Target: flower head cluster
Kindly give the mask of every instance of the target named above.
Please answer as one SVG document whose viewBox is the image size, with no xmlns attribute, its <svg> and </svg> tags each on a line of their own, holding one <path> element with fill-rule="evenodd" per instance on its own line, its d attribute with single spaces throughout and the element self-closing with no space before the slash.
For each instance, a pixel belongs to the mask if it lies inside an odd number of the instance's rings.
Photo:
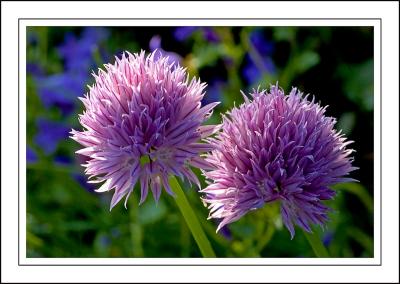
<svg viewBox="0 0 400 284">
<path fill-rule="evenodd" d="M 216 148 L 208 156 L 206 160 L 216 168 L 204 174 L 211 183 L 201 191 L 205 193 L 204 201 L 209 204 L 210 218 L 222 218 L 218 230 L 225 225 L 237 220 L 251 210 L 259 208 L 270 202 L 280 202 L 282 221 L 294 237 L 294 223 L 310 233 L 312 223 L 323 226 L 327 219 L 328 207 L 321 202 L 333 198 L 335 193 L 329 186 L 336 183 L 353 180 L 345 176 L 354 169 L 351 164 L 354 159 L 350 156 L 353 151 L 345 147 L 352 142 L 334 129 L 335 119 L 325 116 L 325 109 L 313 101 L 310 101 L 294 88 L 287 97 L 278 86 L 273 86 L 269 91 L 254 91 L 251 102 L 245 95 L 245 102 L 239 108 L 235 108 L 224 118 L 221 130 L 212 141 Z"/>
<path fill-rule="evenodd" d="M 111 204 L 111 209 L 126 195 L 126 202 L 136 183 L 140 182 L 141 192 L 141 204 L 146 198 L 150 189 L 156 201 L 160 198 L 162 186 L 169 194 L 173 194 L 168 181 L 169 175 L 177 175 L 199 185 L 198 179 L 189 166 L 193 166 L 205 169 L 211 166 L 200 157 L 200 154 L 211 150 L 212 146 L 200 141 L 215 132 L 216 127 L 212 125 L 202 126 L 203 122 L 209 117 L 216 103 L 202 107 L 201 103 L 204 93 L 205 84 L 194 78 L 190 80 L 184 68 L 168 63 L 168 58 L 157 56 L 156 51 L 147 56 L 142 52 L 138 54 L 127 53 L 116 59 L 115 64 L 109 64 L 95 76 L 95 83 L 85 97 L 81 99 L 86 109 L 79 120 L 84 129 L 83 131 L 72 130 L 72 138 L 85 147 L 77 152 L 90 158 L 85 170 L 94 183 L 104 183 L 97 191 L 102 192 L 115 189 Z"/>
</svg>

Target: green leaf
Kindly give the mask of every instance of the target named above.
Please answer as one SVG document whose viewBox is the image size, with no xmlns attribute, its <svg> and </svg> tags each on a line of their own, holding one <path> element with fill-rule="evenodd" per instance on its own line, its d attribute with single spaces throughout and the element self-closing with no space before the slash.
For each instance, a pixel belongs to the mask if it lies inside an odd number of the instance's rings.
<svg viewBox="0 0 400 284">
<path fill-rule="evenodd" d="M 346 97 L 350 100 L 357 104 L 362 110 L 367 111 L 373 111 L 373 94 L 374 90 L 373 79 L 373 61 L 372 59 L 360 64 L 342 64 L 339 66 L 337 71 L 340 78 L 344 79 L 344 89 Z"/>
<path fill-rule="evenodd" d="M 315 52 L 311 51 L 306 51 L 295 58 L 296 62 L 295 66 L 295 70 L 299 73 L 305 72 L 306 71 L 319 63 L 320 59 L 319 55 Z"/>
<path fill-rule="evenodd" d="M 200 69 L 206 66 L 211 66 L 215 65 L 222 51 L 220 45 L 214 45 L 206 44 L 208 45 L 203 45 L 199 46 L 193 50 L 193 54 L 194 56 L 192 60 L 192 63 L 195 68 L 199 70 Z"/>
<path fill-rule="evenodd" d="M 295 39 L 296 35 L 296 31 L 297 29 L 293 27 L 275 27 L 274 30 L 273 36 L 275 40 L 280 41 L 291 41 Z"/>
<path fill-rule="evenodd" d="M 348 233 L 350 237 L 351 237 L 361 245 L 364 247 L 364 248 L 368 253 L 371 257 L 373 254 L 373 241 L 369 236 L 359 229 L 354 227 L 350 227 L 348 230 Z"/>
<path fill-rule="evenodd" d="M 334 186 L 332 187 L 336 190 L 341 190 L 346 191 L 355 195 L 358 197 L 367 209 L 368 211 L 372 213 L 373 211 L 373 200 L 372 198 L 365 187 L 358 183 L 342 183 Z"/>
<path fill-rule="evenodd" d="M 355 125 L 356 121 L 356 117 L 355 113 L 351 112 L 347 112 L 342 114 L 338 121 L 337 128 L 342 130 L 343 132 L 343 133 L 347 134 L 347 135 L 351 133 Z"/>
</svg>

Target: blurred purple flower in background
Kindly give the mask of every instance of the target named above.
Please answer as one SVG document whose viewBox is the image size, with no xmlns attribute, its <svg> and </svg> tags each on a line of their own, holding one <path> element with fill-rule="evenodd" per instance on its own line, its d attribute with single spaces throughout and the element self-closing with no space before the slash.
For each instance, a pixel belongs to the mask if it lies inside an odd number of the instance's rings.
<svg viewBox="0 0 400 284">
<path fill-rule="evenodd" d="M 275 72 L 275 66 L 272 60 L 271 55 L 274 50 L 274 46 L 272 42 L 267 40 L 261 30 L 256 29 L 250 33 L 249 39 L 249 43 L 252 51 L 246 55 L 244 59 L 245 63 L 243 70 L 243 76 L 246 80 L 248 84 L 253 85 L 258 83 L 262 78 L 263 73 L 267 73 L 271 74 Z"/>
<path fill-rule="evenodd" d="M 153 52 L 157 50 L 160 52 L 157 52 L 154 59 L 157 60 L 161 59 L 163 57 L 168 57 L 168 63 L 177 66 L 182 62 L 182 57 L 178 54 L 174 52 L 165 51 L 161 46 L 161 37 L 158 35 L 154 35 L 151 39 L 149 43 L 150 51 Z"/>
<path fill-rule="evenodd" d="M 57 155 L 54 159 L 55 164 L 62 165 L 71 165 L 73 162 L 72 158 L 70 156 L 62 155 Z"/>
<path fill-rule="evenodd" d="M 255 61 L 247 54 L 246 54 L 244 59 L 245 63 L 245 65 L 243 69 L 243 76 L 249 85 L 251 85 L 258 84 L 262 79 L 263 72 L 265 74 L 270 74 L 275 72 L 275 67 L 273 62 L 271 58 L 267 57 L 265 57 L 258 61 L 256 65 Z"/>
<path fill-rule="evenodd" d="M 177 27 L 174 32 L 174 36 L 176 40 L 181 42 L 186 40 L 190 38 L 196 31 L 198 31 L 202 32 L 203 39 L 209 42 L 216 42 L 220 41 L 220 39 L 216 32 L 214 31 L 212 27 L 204 27 L 188 26 L 184 26 L 182 27 Z"/>
<path fill-rule="evenodd" d="M 219 36 L 217 34 L 213 29 L 212 27 L 203 27 L 202 30 L 203 36 L 206 41 L 211 42 L 219 42 L 220 40 Z"/>
<path fill-rule="evenodd" d="M 35 63 L 27 63 L 27 70 L 26 68 L 27 73 L 35 77 L 42 77 L 44 74 L 44 72 L 42 68 L 39 64 Z"/>
<path fill-rule="evenodd" d="M 259 53 L 262 55 L 270 55 L 274 50 L 274 46 L 272 42 L 272 41 L 267 40 L 264 35 L 263 30 L 258 29 L 254 29 L 250 34 L 249 40 L 252 45 L 257 51 Z"/>
<path fill-rule="evenodd" d="M 99 241 L 100 245 L 104 247 L 105 248 L 109 247 L 111 243 L 111 240 L 109 236 L 105 235 L 101 235 L 99 239 Z"/>
<path fill-rule="evenodd" d="M 37 154 L 34 151 L 31 147 L 27 146 L 26 151 L 26 159 L 28 164 L 36 163 L 38 160 Z"/>
<path fill-rule="evenodd" d="M 83 37 L 80 39 L 76 38 L 74 34 L 70 33 L 65 36 L 64 42 L 58 49 L 59 56 L 63 59 L 66 72 L 75 71 L 86 71 L 81 69 L 90 67 L 92 60 L 92 52 L 95 47 L 91 43 L 87 44 L 85 38 Z"/>
<path fill-rule="evenodd" d="M 109 35 L 109 31 L 105 28 L 93 27 L 87 27 L 82 30 L 81 34 L 77 37 L 73 33 L 69 33 L 65 36 L 64 41 L 58 48 L 59 55 L 64 65 L 64 71 L 59 73 L 48 75 L 44 72 L 43 67 L 36 63 L 27 63 L 27 74 L 31 75 L 34 80 L 39 96 L 44 107 L 48 109 L 54 107 L 61 111 L 62 116 L 67 116 L 74 112 L 77 107 L 76 98 L 85 92 L 85 82 L 88 82 L 90 70 L 95 67 L 94 54 L 98 48 L 99 43 L 107 39 Z M 34 138 L 34 142 L 43 149 L 46 155 L 53 154 L 57 148 L 59 142 L 68 137 L 69 128 L 65 125 L 45 119 L 39 118 L 37 121 L 37 132 Z M 30 33 L 31 40 L 38 40 L 34 33 Z M 61 162 L 60 157 L 56 157 L 55 163 Z"/>
<path fill-rule="evenodd" d="M 222 92 L 225 85 L 225 82 L 217 79 L 212 81 L 211 82 L 206 88 L 207 96 L 204 96 L 204 97 L 202 101 L 203 104 L 207 104 L 215 102 L 221 101 L 222 97 Z"/>
<path fill-rule="evenodd" d="M 204 174 L 211 183 L 201 191 L 205 193 L 204 202 L 209 203 L 210 217 L 222 219 L 217 230 L 225 225 L 235 221 L 248 212 L 261 207 L 270 202 L 279 201 L 281 206 L 281 216 L 293 239 L 295 233 L 294 224 L 311 233 L 310 223 L 318 224 L 322 227 L 328 218 L 327 214 L 330 209 L 321 202 L 333 198 L 335 193 L 329 186 L 341 182 L 354 181 L 345 175 L 357 168 L 351 166 L 353 159 L 350 155 L 354 151 L 345 147 L 353 141 L 346 141 L 344 135 L 334 129 L 335 119 L 324 115 L 326 109 L 304 97 L 294 88 L 287 97 L 278 86 L 272 86 L 270 93 L 255 91 L 251 102 L 244 94 L 245 102 L 238 108 L 233 108 L 223 120 L 222 130 L 217 135 L 216 139 L 210 139 L 216 148 L 208 156 L 207 161 L 217 168 Z"/>
<path fill-rule="evenodd" d="M 54 106 L 61 110 L 63 115 L 68 115 L 72 113 L 76 106 L 76 97 L 84 92 L 83 82 L 88 80 L 74 74 L 64 73 L 60 73 L 58 74 L 50 75 L 41 79 L 37 81 L 39 95 L 45 107 L 48 108 Z"/>
<path fill-rule="evenodd" d="M 68 115 L 72 113 L 76 106 L 76 98 L 80 95 L 85 92 L 85 83 L 89 78 L 89 71 L 95 67 L 95 63 L 93 54 L 98 47 L 98 44 L 108 38 L 109 33 L 107 29 L 96 27 L 87 27 L 82 30 L 81 35 L 77 38 L 74 34 L 70 33 L 66 35 L 64 42 L 58 49 L 59 54 L 64 63 L 65 69 L 62 73 L 48 75 L 44 74 L 40 66 L 36 64 L 27 64 L 27 72 L 34 77 L 38 90 L 39 95 L 45 107 L 49 108 L 54 106 L 60 109 L 63 115 Z"/>
<path fill-rule="evenodd" d="M 34 138 L 35 143 L 42 148 L 45 154 L 49 155 L 55 152 L 60 141 L 66 139 L 68 135 L 70 128 L 61 123 L 48 120 L 40 117 L 37 121 L 37 125 L 38 131 Z"/>
<path fill-rule="evenodd" d="M 185 26 L 181 27 L 177 27 L 174 32 L 174 36 L 176 40 L 180 41 L 184 41 L 188 39 L 197 29 L 198 31 L 198 27 L 192 26 Z"/>
<path fill-rule="evenodd" d="M 83 30 L 79 38 L 77 38 L 72 34 L 67 34 L 64 42 L 58 49 L 61 58 L 64 60 L 66 69 L 69 72 L 73 71 L 79 73 L 84 76 L 88 76 L 88 72 L 90 68 L 94 67 L 93 52 L 97 50 L 99 43 L 105 40 L 109 37 L 109 32 L 107 29 L 99 27 L 87 27 L 83 29 Z"/>
<path fill-rule="evenodd" d="M 171 65 L 165 57 L 157 59 L 155 52 L 145 57 L 145 52 L 138 54 L 125 54 L 113 64 L 105 65 L 106 71 L 100 70 L 95 77 L 96 83 L 91 87 L 88 95 L 81 99 L 86 109 L 79 119 L 84 131 L 71 130 L 72 138 L 85 147 L 76 152 L 91 159 L 85 164 L 86 172 L 91 178 L 98 177 L 91 182 L 104 184 L 96 191 L 101 192 L 115 190 L 110 206 L 110 210 L 126 195 L 125 205 L 136 183 L 140 182 L 141 192 L 140 204 L 144 202 L 150 188 L 156 201 L 160 198 L 162 186 L 169 194 L 173 195 L 168 179 L 171 174 L 184 178 L 200 186 L 198 179 L 189 167 L 210 168 L 209 164 L 202 159 L 199 155 L 212 149 L 211 145 L 200 142 L 216 131 L 217 127 L 212 125 L 202 126 L 203 122 L 208 119 L 217 103 L 211 104 L 201 107 L 205 84 L 194 78 L 190 82 L 188 75 L 183 68 Z"/>
<path fill-rule="evenodd" d="M 324 233 L 322 241 L 323 241 L 324 246 L 328 247 L 331 243 L 334 237 L 334 233 L 332 231 L 328 231 Z"/>
</svg>

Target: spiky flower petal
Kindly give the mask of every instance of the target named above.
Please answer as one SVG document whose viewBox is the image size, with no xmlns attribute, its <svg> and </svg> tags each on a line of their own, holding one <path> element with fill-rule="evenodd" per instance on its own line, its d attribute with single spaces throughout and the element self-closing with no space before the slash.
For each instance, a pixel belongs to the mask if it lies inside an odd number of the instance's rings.
<svg viewBox="0 0 400 284">
<path fill-rule="evenodd" d="M 204 174 L 211 183 L 204 190 L 204 201 L 209 204 L 210 218 L 222 218 L 217 230 L 225 225 L 235 221 L 251 210 L 259 208 L 270 202 L 280 202 L 282 220 L 293 238 L 295 233 L 294 223 L 310 233 L 310 224 L 314 223 L 323 226 L 327 219 L 328 207 L 321 201 L 331 199 L 335 196 L 335 192 L 329 187 L 333 184 L 353 180 L 345 176 L 355 168 L 351 166 L 353 159 L 350 155 L 353 151 L 345 148 L 351 142 L 334 129 L 335 118 L 325 116 L 325 108 L 320 107 L 314 100 L 310 101 L 294 88 L 288 96 L 277 86 L 273 86 L 269 91 L 254 91 L 251 102 L 245 95 L 245 102 L 239 108 L 235 108 L 224 118 L 221 130 L 213 141 L 216 149 L 211 152 L 206 160 L 214 165 L 215 169 Z"/>
<path fill-rule="evenodd" d="M 93 74 L 96 81 L 82 101 L 86 109 L 79 119 L 84 131 L 72 130 L 72 138 L 85 147 L 76 153 L 89 157 L 85 171 L 95 183 L 103 183 L 96 191 L 101 192 L 115 189 L 110 208 L 110 210 L 126 195 L 125 204 L 136 183 L 140 183 L 141 193 L 141 204 L 146 198 L 150 189 L 157 202 L 163 187 L 169 194 L 173 194 L 168 182 L 169 175 L 185 177 L 190 181 L 199 184 L 196 176 L 189 166 L 204 168 L 210 165 L 200 157 L 201 153 L 212 150 L 212 145 L 200 142 L 217 130 L 215 126 L 202 126 L 203 122 L 209 117 L 216 103 L 201 107 L 201 101 L 204 95 L 205 84 L 194 78 L 190 81 L 186 70 L 169 63 L 168 58 L 156 55 L 157 50 L 146 57 L 143 51 L 139 54 L 125 53 L 112 64 L 105 64 L 105 71 L 100 69 L 97 75 Z"/>
</svg>

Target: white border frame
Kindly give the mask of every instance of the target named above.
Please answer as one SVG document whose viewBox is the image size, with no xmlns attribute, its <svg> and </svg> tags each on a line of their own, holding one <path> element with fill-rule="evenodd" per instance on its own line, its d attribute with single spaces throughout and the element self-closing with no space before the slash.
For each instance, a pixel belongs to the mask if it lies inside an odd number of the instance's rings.
<svg viewBox="0 0 400 284">
<path fill-rule="evenodd" d="M 380 281 L 399 282 L 398 242 L 399 238 L 398 223 L 398 165 L 398 102 L 399 98 L 398 77 L 399 47 L 398 43 L 399 3 L 394 1 L 378 2 L 238 2 L 231 3 L 223 2 L 150 2 L 83 2 L 77 3 L 65 2 L 6 2 L 2 1 L 2 87 L 2 165 L 8 165 L 2 168 L 2 209 L 2 245 L 1 249 L 2 265 L 2 281 L 39 281 L 43 282 L 64 281 L 92 282 L 125 281 L 169 281 L 178 282 L 191 280 L 196 281 L 226 282 L 251 281 L 271 281 L 275 282 L 290 281 L 311 282 L 316 281 L 373 282 Z M 382 56 L 383 76 L 381 80 L 383 95 L 382 107 L 384 111 L 379 115 L 375 112 L 374 119 L 381 118 L 385 122 L 380 130 L 382 134 L 382 188 L 384 192 L 381 202 L 385 205 L 381 208 L 384 217 L 382 225 L 384 233 L 381 242 L 382 264 L 378 266 L 308 266 L 291 266 L 289 274 L 287 267 L 278 266 L 260 267 L 256 266 L 228 267 L 223 266 L 213 267 L 152 266 L 148 267 L 98 266 L 19 266 L 17 249 L 18 239 L 17 233 L 18 229 L 17 221 L 18 209 L 14 206 L 18 196 L 16 185 L 18 160 L 14 158 L 17 147 L 18 127 L 17 72 L 18 66 L 14 63 L 17 56 L 17 18 L 40 18 L 87 17 L 150 18 L 181 17 L 181 12 L 185 12 L 185 17 L 200 18 L 204 17 L 259 18 L 336 18 L 378 18 L 382 18 Z M 374 164 L 377 170 L 381 165 Z M 378 242 L 377 235 L 373 243 Z M 100 264 L 103 259 L 96 259 Z M 99 24 L 101 20 L 93 20 Z M 21 156 L 26 156 L 24 151 Z"/>
</svg>

